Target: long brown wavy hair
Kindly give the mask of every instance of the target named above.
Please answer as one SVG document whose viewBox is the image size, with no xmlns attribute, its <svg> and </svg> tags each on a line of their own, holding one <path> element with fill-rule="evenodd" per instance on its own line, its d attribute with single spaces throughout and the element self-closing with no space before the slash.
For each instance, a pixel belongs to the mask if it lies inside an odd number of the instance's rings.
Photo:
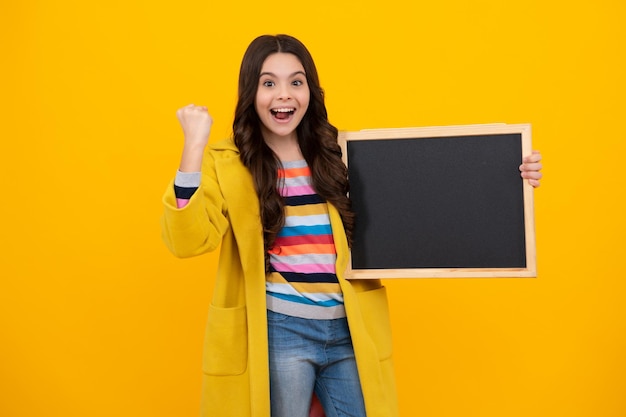
<svg viewBox="0 0 626 417">
<path fill-rule="evenodd" d="M 349 245 L 351 246 L 354 226 L 354 216 L 348 196 L 349 186 L 346 167 L 341 158 L 341 150 L 337 141 L 338 129 L 329 123 L 324 100 L 324 93 L 320 85 L 315 64 L 307 48 L 298 40 L 292 36 L 280 34 L 275 36 L 264 35 L 254 39 L 245 52 L 240 69 L 238 89 L 238 98 L 233 125 L 234 144 L 239 148 L 241 161 L 251 172 L 260 203 L 260 213 L 263 226 L 266 266 L 268 261 L 267 251 L 273 247 L 277 233 L 282 229 L 285 220 L 284 202 L 278 191 L 278 170 L 280 166 L 280 160 L 264 141 L 261 131 L 261 123 L 254 106 L 262 65 L 269 55 L 280 52 L 294 54 L 303 65 L 310 93 L 310 100 L 308 108 L 302 120 L 296 129 L 300 149 L 311 171 L 313 187 L 320 196 L 337 208 L 341 216 Z"/>
</svg>

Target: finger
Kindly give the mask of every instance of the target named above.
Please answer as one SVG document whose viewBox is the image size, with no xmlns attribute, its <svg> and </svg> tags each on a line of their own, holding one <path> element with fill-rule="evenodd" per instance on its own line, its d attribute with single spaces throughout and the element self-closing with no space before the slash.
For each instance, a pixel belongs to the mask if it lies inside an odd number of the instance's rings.
<svg viewBox="0 0 626 417">
<path fill-rule="evenodd" d="M 208 108 L 205 106 L 188 105 L 187 108 L 189 111 L 196 112 L 204 113 L 208 112 Z"/>
<path fill-rule="evenodd" d="M 535 188 L 539 187 L 540 185 L 540 181 L 531 179 L 530 180 L 529 178 L 528 183 Z"/>
<path fill-rule="evenodd" d="M 523 162 L 526 163 L 530 163 L 539 162 L 542 160 L 542 156 L 540 152 L 536 150 L 533 150 L 531 154 L 523 158 Z"/>
<path fill-rule="evenodd" d="M 534 162 L 536 163 L 525 163 L 519 166 L 520 171 L 539 171 L 543 168 L 542 163 L 538 162 Z"/>
<path fill-rule="evenodd" d="M 522 172 L 521 175 L 522 178 L 532 180 L 540 180 L 543 176 L 541 172 L 535 171 L 528 171 L 526 172 Z"/>
<path fill-rule="evenodd" d="M 529 185 L 530 185 L 534 188 L 536 188 L 540 186 L 540 179 L 542 178 L 542 174 L 538 172 L 534 171 L 536 172 L 522 172 L 521 175 L 523 179 L 527 180 Z"/>
<path fill-rule="evenodd" d="M 194 105 L 193 104 L 190 104 L 178 109 L 176 113 L 179 118 L 183 116 L 185 113 L 191 109 L 193 109 Z"/>
</svg>

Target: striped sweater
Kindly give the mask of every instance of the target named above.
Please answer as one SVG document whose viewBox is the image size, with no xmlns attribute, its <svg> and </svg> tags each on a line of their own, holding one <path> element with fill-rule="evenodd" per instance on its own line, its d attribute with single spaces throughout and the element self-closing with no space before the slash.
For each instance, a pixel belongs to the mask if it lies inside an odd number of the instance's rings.
<svg viewBox="0 0 626 417">
<path fill-rule="evenodd" d="M 267 308 L 278 313 L 310 319 L 331 319 L 345 317 L 342 294 L 335 271 L 336 252 L 328 212 L 327 203 L 313 190 L 311 174 L 305 160 L 282 162 L 283 169 L 279 170 L 279 190 L 285 201 L 285 224 L 282 230 L 278 233 L 274 246 L 270 251 L 270 272 L 266 280 L 267 300 Z"/>
</svg>

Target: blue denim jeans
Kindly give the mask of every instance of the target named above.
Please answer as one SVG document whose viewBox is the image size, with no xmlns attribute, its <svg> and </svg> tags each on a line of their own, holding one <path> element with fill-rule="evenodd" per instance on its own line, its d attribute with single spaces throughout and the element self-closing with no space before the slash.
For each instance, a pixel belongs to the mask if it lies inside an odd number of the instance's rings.
<svg viewBox="0 0 626 417">
<path fill-rule="evenodd" d="M 268 310 L 268 319 L 271 413 L 271 417 L 308 417 L 313 391 L 318 395 L 327 417 L 366 417 L 365 408 L 348 325 L 346 318 L 329 320 L 311 320 L 276 313 Z"/>
</svg>

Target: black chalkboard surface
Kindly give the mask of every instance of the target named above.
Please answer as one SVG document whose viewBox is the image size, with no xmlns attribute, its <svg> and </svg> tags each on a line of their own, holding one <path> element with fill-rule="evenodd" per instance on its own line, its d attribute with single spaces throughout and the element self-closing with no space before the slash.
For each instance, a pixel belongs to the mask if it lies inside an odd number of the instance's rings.
<svg viewBox="0 0 626 417">
<path fill-rule="evenodd" d="M 518 175 L 522 156 L 531 153 L 530 125 L 495 124 L 460 126 L 370 130 L 339 133 L 350 181 L 350 195 L 357 218 L 347 278 L 504 277 L 536 277 L 532 187 Z"/>
</svg>

